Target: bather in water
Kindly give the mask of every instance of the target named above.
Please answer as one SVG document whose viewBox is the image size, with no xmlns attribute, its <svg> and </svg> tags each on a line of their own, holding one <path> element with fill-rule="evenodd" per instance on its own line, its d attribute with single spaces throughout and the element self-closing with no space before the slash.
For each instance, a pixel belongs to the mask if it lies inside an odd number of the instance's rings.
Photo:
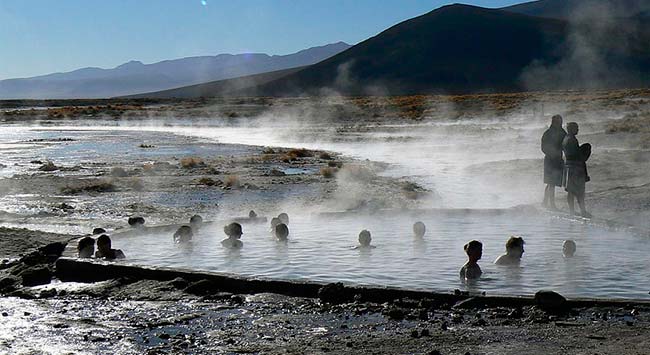
<svg viewBox="0 0 650 355">
<path fill-rule="evenodd" d="M 573 257 L 576 251 L 576 243 L 572 240 L 565 240 L 563 243 L 563 254 L 565 258 L 569 258 Z"/>
<path fill-rule="evenodd" d="M 194 215 L 190 218 L 189 222 L 192 229 L 192 230 L 197 231 L 202 226 L 203 222 L 203 218 L 199 215 Z"/>
<path fill-rule="evenodd" d="M 179 227 L 177 231 L 174 233 L 173 238 L 174 242 L 178 244 L 188 242 L 192 240 L 193 236 L 193 232 L 192 227 L 191 227 L 187 225 L 182 225 L 184 226 Z"/>
<path fill-rule="evenodd" d="M 78 257 L 81 258 L 91 258 L 95 252 L 95 241 L 93 238 L 89 237 L 85 237 L 81 239 L 80 239 L 77 246 L 78 253 Z"/>
<path fill-rule="evenodd" d="M 95 228 L 94 227 L 92 235 L 93 234 L 94 235 L 99 235 L 107 233 L 105 232 L 107 231 L 103 228 Z"/>
<path fill-rule="evenodd" d="M 287 213 L 280 213 L 278 216 L 278 218 L 283 224 L 288 225 L 289 223 L 289 217 Z"/>
<path fill-rule="evenodd" d="M 274 232 L 276 226 L 282 223 L 279 218 L 275 217 L 271 219 L 270 223 L 271 231 Z"/>
<path fill-rule="evenodd" d="M 125 258 L 125 254 L 119 249 L 111 249 L 111 240 L 109 236 L 104 234 L 99 237 L 96 242 L 97 244 L 97 250 L 95 254 L 95 258 L 103 258 L 108 260 L 121 259 Z"/>
<path fill-rule="evenodd" d="M 145 219 L 142 217 L 136 216 L 138 217 L 130 217 L 128 220 L 128 224 L 133 227 L 138 228 L 144 226 L 145 222 Z"/>
<path fill-rule="evenodd" d="M 478 241 L 474 240 L 465 245 L 464 248 L 465 251 L 468 256 L 468 262 L 461 268 L 460 273 L 460 278 L 465 280 L 469 280 L 478 279 L 482 275 L 482 271 L 478 264 L 478 260 L 480 260 L 482 256 L 482 243 Z"/>
<path fill-rule="evenodd" d="M 420 221 L 417 221 L 413 226 L 413 232 L 415 237 L 419 238 L 423 238 L 425 234 L 426 230 L 426 227 L 424 223 Z"/>
<path fill-rule="evenodd" d="M 371 233 L 367 230 L 362 230 L 359 234 L 358 238 L 359 244 L 359 245 L 354 247 L 353 249 L 371 249 L 376 247 L 371 245 L 372 238 L 371 237 Z"/>
<path fill-rule="evenodd" d="M 287 225 L 283 223 L 279 223 L 281 224 L 276 225 L 274 229 L 274 234 L 278 241 L 286 242 L 288 240 L 289 230 Z"/>
<path fill-rule="evenodd" d="M 229 224 L 224 227 L 224 233 L 229 237 L 221 241 L 222 246 L 232 249 L 238 249 L 243 247 L 243 243 L 240 239 L 243 233 L 241 224 L 234 222 Z"/>
<path fill-rule="evenodd" d="M 519 237 L 511 236 L 506 243 L 506 253 L 497 258 L 494 263 L 498 265 L 519 265 L 524 252 L 524 242 L 523 238 Z"/>
</svg>

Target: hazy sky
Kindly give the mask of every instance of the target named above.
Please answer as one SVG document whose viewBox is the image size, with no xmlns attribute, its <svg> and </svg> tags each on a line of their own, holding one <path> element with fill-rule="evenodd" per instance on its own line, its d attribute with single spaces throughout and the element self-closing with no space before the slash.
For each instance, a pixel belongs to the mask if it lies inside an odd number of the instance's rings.
<svg viewBox="0 0 650 355">
<path fill-rule="evenodd" d="M 131 60 L 139 60 L 145 63 L 190 56 L 250 52 L 274 54 L 286 54 L 310 47 L 340 41 L 355 44 L 397 23 L 453 2 L 436 0 L 187 0 L 0 0 L 0 79 L 31 76 L 92 66 L 110 68 Z M 498 0 L 469 0 L 465 3 L 486 7 L 500 7 L 526 1 Z"/>
</svg>

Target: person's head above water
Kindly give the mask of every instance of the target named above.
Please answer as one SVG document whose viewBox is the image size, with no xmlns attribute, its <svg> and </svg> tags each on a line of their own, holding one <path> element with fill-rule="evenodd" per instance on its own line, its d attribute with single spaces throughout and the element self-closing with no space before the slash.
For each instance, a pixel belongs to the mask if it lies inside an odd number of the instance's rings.
<svg viewBox="0 0 650 355">
<path fill-rule="evenodd" d="M 79 240 L 77 248 L 78 252 L 78 256 L 81 258 L 89 258 L 93 256 L 95 247 L 95 241 L 93 238 L 89 237 L 85 237 Z"/>
<path fill-rule="evenodd" d="M 482 258 L 482 243 L 478 241 L 474 240 L 464 245 L 464 250 L 468 256 L 470 264 L 471 263 L 475 263 Z"/>
<path fill-rule="evenodd" d="M 281 241 L 285 241 L 288 239 L 289 231 L 288 227 L 285 223 L 281 223 L 277 225 L 276 225 L 274 229 L 274 233 L 277 239 Z"/>
<path fill-rule="evenodd" d="M 561 115 L 557 114 L 551 117 L 551 126 L 558 127 L 562 128 L 563 119 Z"/>
<path fill-rule="evenodd" d="M 241 238 L 241 237 L 243 233 L 241 224 L 234 222 L 229 224 L 224 227 L 224 232 L 228 237 L 233 238 Z"/>
<path fill-rule="evenodd" d="M 176 243 L 179 243 L 191 241 L 193 236 L 193 232 L 191 227 L 186 225 L 182 225 L 184 226 L 179 227 L 177 231 L 174 233 L 173 238 Z"/>
<path fill-rule="evenodd" d="M 275 227 L 276 226 L 281 223 L 282 223 L 279 218 L 275 217 L 273 217 L 270 222 L 271 228 L 273 231 Z"/>
<path fill-rule="evenodd" d="M 202 224 L 203 222 L 203 218 L 199 215 L 193 215 L 190 219 L 189 221 L 191 225 L 196 226 L 198 226 Z"/>
<path fill-rule="evenodd" d="M 287 225 L 289 224 L 289 217 L 287 213 L 281 213 L 278 215 L 278 219 L 283 223 Z"/>
<path fill-rule="evenodd" d="M 524 252 L 524 246 L 525 242 L 522 237 L 511 236 L 506 243 L 506 254 L 512 257 L 521 258 Z"/>
<path fill-rule="evenodd" d="M 563 243 L 563 255 L 566 257 L 573 257 L 576 251 L 576 243 L 572 240 L 565 240 Z"/>
<path fill-rule="evenodd" d="M 105 234 L 104 234 L 99 237 L 96 239 L 97 247 L 98 251 L 103 251 L 110 250 L 112 245 L 112 244 L 111 240 L 109 236 Z"/>
<path fill-rule="evenodd" d="M 93 229 L 93 233 L 91 234 L 96 235 L 100 235 L 106 233 L 106 230 L 103 228 L 98 227 Z"/>
<path fill-rule="evenodd" d="M 573 135 L 577 135 L 579 131 L 579 127 L 577 123 L 575 122 L 569 122 L 567 125 L 567 131 L 568 133 Z"/>
<path fill-rule="evenodd" d="M 371 243 L 372 238 L 371 237 L 371 233 L 367 230 L 363 230 L 359 233 L 358 240 L 360 245 L 363 246 L 369 246 Z"/>
<path fill-rule="evenodd" d="M 249 212 L 249 218 L 254 219 L 258 217 L 257 213 L 253 210 L 252 210 L 250 211 Z"/>
<path fill-rule="evenodd" d="M 135 217 L 130 217 L 128 220 L 128 224 L 133 227 L 140 227 L 144 225 L 145 223 L 145 219 L 142 217 L 139 216 Z"/>
<path fill-rule="evenodd" d="M 413 231 L 415 236 L 420 238 L 423 237 L 426 231 L 426 228 L 423 222 L 419 221 L 413 225 Z"/>
</svg>

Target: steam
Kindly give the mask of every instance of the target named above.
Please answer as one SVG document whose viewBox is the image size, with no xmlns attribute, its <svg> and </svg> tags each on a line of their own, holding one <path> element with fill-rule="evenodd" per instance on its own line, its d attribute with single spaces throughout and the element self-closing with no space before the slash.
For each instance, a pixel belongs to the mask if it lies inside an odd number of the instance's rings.
<svg viewBox="0 0 650 355">
<path fill-rule="evenodd" d="M 599 0 L 581 2 L 568 13 L 567 42 L 556 48 L 559 58 L 553 63 L 532 62 L 522 73 L 521 80 L 526 88 L 534 90 L 582 89 L 614 88 L 641 82 L 634 62 L 629 57 L 639 53 L 639 49 L 634 47 L 633 43 L 645 43 L 639 23 L 631 18 L 622 16 L 626 13 L 622 4 L 613 1 Z"/>
</svg>

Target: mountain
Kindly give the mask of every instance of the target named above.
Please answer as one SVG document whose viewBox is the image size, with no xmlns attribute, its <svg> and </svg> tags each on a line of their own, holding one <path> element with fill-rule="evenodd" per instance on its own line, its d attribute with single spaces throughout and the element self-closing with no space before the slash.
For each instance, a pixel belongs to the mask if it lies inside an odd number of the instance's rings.
<svg viewBox="0 0 650 355">
<path fill-rule="evenodd" d="M 375 94 L 454 93 L 511 91 L 525 89 L 520 81 L 521 73 L 534 61 L 547 66 L 560 61 L 561 55 L 556 46 L 566 38 L 567 26 L 564 21 L 533 17 L 497 10 L 465 5 L 449 5 L 398 24 L 363 42 L 339 54 L 296 73 L 258 87 L 254 93 L 262 95 L 287 95 L 316 94 L 333 90 L 339 93 L 352 95 Z"/>
<path fill-rule="evenodd" d="M 203 97 L 230 96 L 235 93 L 245 90 L 254 90 L 254 88 L 267 83 L 297 72 L 306 67 L 298 67 L 277 71 L 269 72 L 247 76 L 210 82 L 172 89 L 133 95 L 124 96 L 121 98 L 192 98 Z"/>
<path fill-rule="evenodd" d="M 650 11 L 650 0 L 539 0 L 502 8 L 502 10 L 534 16 L 570 20 L 584 16 L 593 17 L 632 17 L 642 12 Z"/>
<path fill-rule="evenodd" d="M 233 55 L 227 54 L 212 56 L 191 57 L 148 64 L 137 61 L 131 61 L 111 69 L 85 68 L 65 73 L 58 73 L 28 78 L 0 80 L 0 99 L 21 98 L 102 98 L 163 90 L 183 86 L 293 68 L 314 64 L 348 49 L 351 45 L 341 42 L 332 44 L 311 48 L 287 55 L 271 55 L 254 53 Z"/>
</svg>

